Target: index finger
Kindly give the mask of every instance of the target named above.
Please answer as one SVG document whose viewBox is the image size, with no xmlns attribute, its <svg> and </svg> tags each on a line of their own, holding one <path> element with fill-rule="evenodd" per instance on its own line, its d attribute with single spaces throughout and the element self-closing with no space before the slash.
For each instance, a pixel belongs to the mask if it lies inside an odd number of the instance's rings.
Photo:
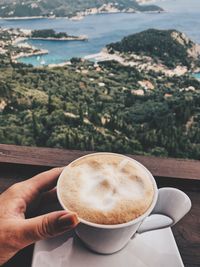
<svg viewBox="0 0 200 267">
<path fill-rule="evenodd" d="M 59 176 L 64 168 L 65 167 L 61 167 L 59 168 L 54 168 L 50 170 L 43 172 L 33 177 L 26 181 L 24 182 L 26 183 L 32 187 L 40 193 L 46 191 L 47 191 L 55 187 L 57 180 Z"/>
</svg>

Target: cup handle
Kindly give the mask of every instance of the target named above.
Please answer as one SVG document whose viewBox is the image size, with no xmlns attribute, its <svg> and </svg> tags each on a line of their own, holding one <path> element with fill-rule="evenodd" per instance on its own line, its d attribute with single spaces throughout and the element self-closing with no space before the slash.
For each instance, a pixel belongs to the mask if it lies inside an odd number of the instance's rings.
<svg viewBox="0 0 200 267">
<path fill-rule="evenodd" d="M 161 229 L 175 225 L 176 223 L 188 213 L 191 207 L 191 201 L 189 197 L 183 192 L 182 191 L 175 188 L 171 188 L 165 187 L 167 188 L 162 188 L 158 190 L 158 198 L 155 206 L 152 212 L 141 224 L 137 231 L 137 233 L 141 233 L 153 230 Z"/>
</svg>

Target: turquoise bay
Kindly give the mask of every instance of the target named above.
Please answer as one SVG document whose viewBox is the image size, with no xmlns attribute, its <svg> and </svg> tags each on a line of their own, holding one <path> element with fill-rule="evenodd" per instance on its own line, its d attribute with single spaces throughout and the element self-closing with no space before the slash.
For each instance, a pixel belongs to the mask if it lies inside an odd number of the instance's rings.
<svg viewBox="0 0 200 267">
<path fill-rule="evenodd" d="M 200 80 L 200 73 L 196 73 L 192 75 L 197 79 Z"/>
<path fill-rule="evenodd" d="M 68 60 L 73 57 L 81 57 L 100 52 L 108 43 L 115 42 L 121 39 L 125 36 L 131 34 L 150 28 L 165 29 L 176 29 L 185 33 L 194 41 L 200 43 L 200 9 L 197 10 L 194 4 L 194 8 L 187 11 L 187 3 L 184 8 L 183 1 L 179 0 L 175 1 L 170 0 L 161 3 L 168 12 L 158 14 L 148 13 L 126 14 L 113 14 L 91 15 L 79 21 L 71 21 L 65 18 L 53 19 L 37 19 L 15 20 L 0 20 L 0 26 L 5 27 L 36 29 L 44 29 L 51 28 L 58 32 L 63 31 L 73 35 L 87 35 L 89 39 L 86 41 L 53 41 L 29 40 L 28 42 L 32 45 L 39 48 L 47 49 L 50 53 L 40 57 L 34 56 L 26 58 L 20 58 L 19 61 L 22 62 L 32 64 L 36 66 L 41 64 L 42 60 L 44 64 L 57 64 Z M 196 0 L 192 0 L 190 3 L 192 6 L 192 2 L 196 3 Z"/>
</svg>

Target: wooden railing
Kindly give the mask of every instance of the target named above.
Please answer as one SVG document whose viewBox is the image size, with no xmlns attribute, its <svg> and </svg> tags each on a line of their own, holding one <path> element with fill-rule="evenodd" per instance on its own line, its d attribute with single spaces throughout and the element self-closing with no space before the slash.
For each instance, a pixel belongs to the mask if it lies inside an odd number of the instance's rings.
<svg viewBox="0 0 200 267">
<path fill-rule="evenodd" d="M 64 166 L 79 157 L 92 152 L 87 151 L 69 150 L 50 148 L 31 147 L 10 145 L 0 144 L 0 162 L 3 163 L 22 164 L 26 165 L 41 166 L 51 167 L 60 166 Z M 153 175 L 157 177 L 180 178 L 187 179 L 200 180 L 200 161 L 195 160 L 191 160 L 170 158 L 161 158 L 149 156 L 127 155 L 137 160 L 147 167 L 151 171 Z"/>
</svg>

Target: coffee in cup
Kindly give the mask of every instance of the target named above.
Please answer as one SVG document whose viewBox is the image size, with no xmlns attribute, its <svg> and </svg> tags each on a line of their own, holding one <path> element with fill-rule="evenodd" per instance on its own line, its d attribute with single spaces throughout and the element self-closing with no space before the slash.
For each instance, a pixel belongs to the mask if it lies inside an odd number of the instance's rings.
<svg viewBox="0 0 200 267">
<path fill-rule="evenodd" d="M 90 154 L 79 159 L 69 164 L 59 178 L 59 195 L 63 205 L 66 209 L 77 213 L 78 217 L 87 221 L 98 224 L 108 225 L 112 225 L 125 223 L 135 219 L 145 213 L 152 203 L 154 195 L 154 187 L 151 179 L 148 174 L 140 164 L 128 157 L 119 154 L 109 153 L 99 153 L 95 154 Z"/>
<path fill-rule="evenodd" d="M 151 173 L 140 163 L 128 157 L 119 154 L 103 152 L 84 156 L 70 163 L 63 171 L 58 179 L 57 188 L 57 194 L 60 204 L 64 209 L 77 212 L 80 222 L 74 231 L 88 248 L 98 253 L 105 254 L 110 254 L 121 250 L 136 234 L 140 234 L 144 232 L 169 227 L 177 223 L 191 208 L 191 202 L 188 196 L 183 192 L 174 188 L 162 188 L 158 190 L 155 180 Z"/>
</svg>

